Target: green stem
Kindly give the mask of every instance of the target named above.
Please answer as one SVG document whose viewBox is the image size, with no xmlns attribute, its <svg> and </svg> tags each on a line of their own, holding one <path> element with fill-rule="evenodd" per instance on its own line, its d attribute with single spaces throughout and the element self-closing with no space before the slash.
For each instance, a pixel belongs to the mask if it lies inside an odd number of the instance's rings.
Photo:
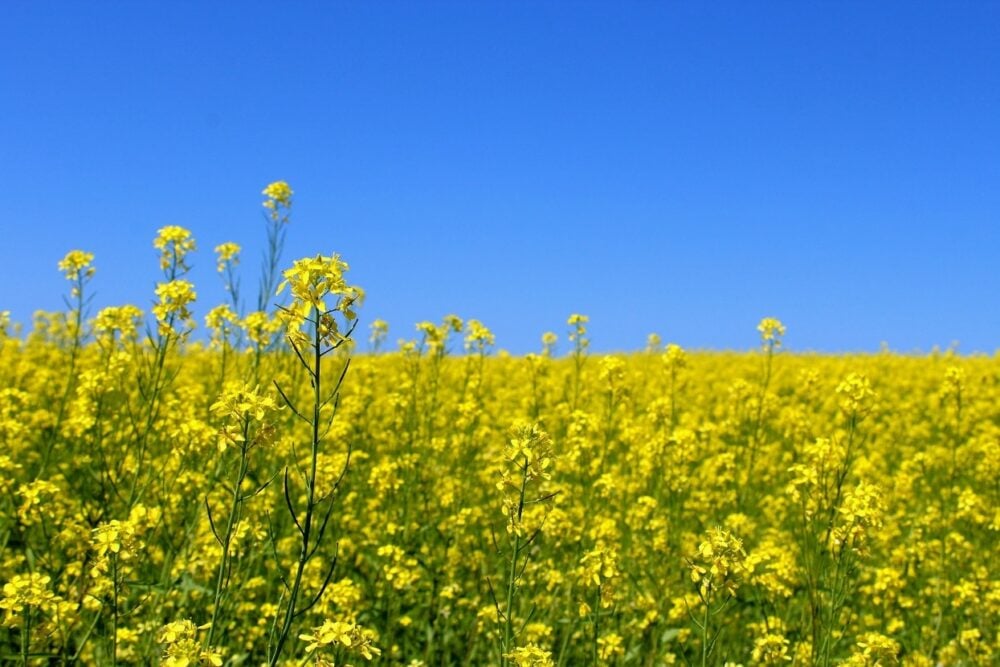
<svg viewBox="0 0 1000 667">
<path fill-rule="evenodd" d="M 225 532 L 222 542 L 222 553 L 217 574 L 213 603 L 213 611 L 205 645 L 207 649 L 211 648 L 225 592 L 228 587 L 226 583 L 226 575 L 230 568 L 231 559 L 230 552 L 231 543 L 242 501 L 242 484 L 247 474 L 249 461 L 248 452 L 249 425 L 250 421 L 249 417 L 245 417 L 243 421 L 240 465 L 234 486 L 232 502 Z"/>
<path fill-rule="evenodd" d="M 166 335 L 157 341 L 155 365 L 151 377 L 150 393 L 142 432 L 139 435 L 139 449 L 137 457 L 136 466 L 130 489 L 128 501 L 128 509 L 132 508 L 138 499 L 138 486 L 145 457 L 149 435 L 158 412 L 158 399 L 162 389 L 161 383 L 168 349 L 172 333 Z M 175 317 L 171 315 L 167 325 L 172 329 Z"/>
<path fill-rule="evenodd" d="M 762 426 L 764 405 L 772 374 L 774 347 L 774 341 L 769 341 L 765 365 L 765 373 L 761 385 L 757 403 L 754 423 L 749 445 L 750 449 L 745 483 L 740 487 L 738 500 L 741 505 L 747 499 L 745 495 L 749 492 L 750 483 L 753 478 L 755 464 L 759 447 L 760 433 Z"/>
<path fill-rule="evenodd" d="M 322 342 L 320 334 L 320 313 L 314 309 L 316 316 L 314 326 L 312 383 L 314 391 L 310 475 L 306 482 L 306 491 L 307 497 L 306 510 L 301 526 L 301 545 L 294 582 L 289 594 L 289 599 L 282 627 L 269 664 L 273 667 L 277 664 L 283 648 L 291 632 L 292 623 L 296 614 L 296 607 L 305 568 L 310 556 L 310 543 L 313 515 L 315 507 L 315 485 L 317 473 L 317 464 L 320 439 L 320 410 L 322 405 L 321 382 Z"/>
<path fill-rule="evenodd" d="M 117 636 L 119 620 L 119 584 L 118 561 L 117 553 L 112 558 L 113 590 L 113 599 L 112 640 L 112 665 L 117 667 Z"/>
<path fill-rule="evenodd" d="M 708 663 L 709 651 L 709 632 L 708 632 L 710 617 L 710 612 L 709 597 L 704 602 L 704 609 L 702 623 L 702 641 L 701 664 L 702 667 L 706 667 Z"/>
<path fill-rule="evenodd" d="M 508 575 L 506 604 L 504 612 L 505 618 L 503 641 L 501 647 L 501 665 L 508 665 L 506 654 L 513 650 L 513 609 L 517 586 L 517 567 L 519 554 L 521 549 L 520 536 L 521 523 L 523 515 L 524 501 L 527 482 L 528 461 L 526 456 L 522 470 L 522 479 L 519 494 L 519 501 L 516 518 L 515 534 Z"/>
<path fill-rule="evenodd" d="M 21 642 L 21 659 L 22 665 L 27 666 L 30 647 L 30 640 L 31 624 L 30 620 L 31 614 L 31 605 L 25 604 L 23 612 Z"/>
<path fill-rule="evenodd" d="M 599 663 L 599 648 L 600 626 L 600 612 L 602 592 L 602 586 L 599 584 L 596 589 L 593 612 L 593 634 L 592 651 L 593 663 L 596 667 Z"/>
</svg>

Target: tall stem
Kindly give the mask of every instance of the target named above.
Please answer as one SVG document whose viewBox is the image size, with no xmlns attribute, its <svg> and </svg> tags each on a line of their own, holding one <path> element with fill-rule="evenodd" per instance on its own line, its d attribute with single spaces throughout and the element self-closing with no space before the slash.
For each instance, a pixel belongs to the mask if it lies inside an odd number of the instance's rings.
<svg viewBox="0 0 1000 667">
<path fill-rule="evenodd" d="M 21 642 L 21 664 L 26 667 L 28 664 L 28 658 L 30 650 L 31 614 L 31 604 L 25 604 L 23 611 Z"/>
<path fill-rule="evenodd" d="M 320 435 L 320 411 L 322 404 L 321 379 L 322 343 L 320 331 L 320 313 L 314 308 L 315 313 L 313 349 L 314 353 L 312 375 L 314 394 L 313 408 L 310 475 L 306 482 L 307 501 L 305 514 L 301 526 L 301 545 L 294 582 L 289 594 L 289 599 L 282 627 L 269 665 L 274 667 L 277 663 L 283 648 L 290 634 L 293 621 L 296 615 L 296 608 L 305 567 L 310 557 L 310 542 L 315 501 L 315 486 Z"/>
<path fill-rule="evenodd" d="M 709 651 L 709 633 L 710 609 L 710 593 L 704 601 L 704 607 L 702 623 L 702 645 L 701 666 L 706 667 L 708 663 Z"/>
<path fill-rule="evenodd" d="M 112 557 L 113 591 L 113 608 L 112 631 L 112 665 L 117 667 L 117 638 L 119 619 L 119 580 L 118 557 L 116 553 Z"/>
<path fill-rule="evenodd" d="M 239 468 L 233 491 L 233 496 L 226 528 L 222 542 L 222 553 L 217 574 L 216 586 L 213 601 L 213 612 L 206 640 L 206 648 L 211 648 L 221 610 L 222 602 L 225 592 L 227 574 L 231 566 L 230 548 L 238 517 L 240 513 L 242 485 L 247 473 L 249 461 L 248 457 L 249 417 L 244 417 L 242 429 L 241 456 Z"/>
<path fill-rule="evenodd" d="M 526 457 L 522 469 L 522 478 L 519 495 L 519 500 L 516 517 L 514 541 L 510 559 L 507 587 L 507 595 L 504 613 L 504 634 L 501 649 L 501 665 L 508 665 L 506 654 L 513 650 L 513 609 L 517 586 L 517 573 L 518 559 L 521 548 L 520 534 L 524 505 L 524 500 L 527 482 L 528 461 Z"/>
<path fill-rule="evenodd" d="M 593 612 L 593 632 L 592 651 L 593 663 L 596 667 L 599 663 L 600 612 L 602 592 L 602 587 L 599 583 L 596 589 Z"/>
</svg>

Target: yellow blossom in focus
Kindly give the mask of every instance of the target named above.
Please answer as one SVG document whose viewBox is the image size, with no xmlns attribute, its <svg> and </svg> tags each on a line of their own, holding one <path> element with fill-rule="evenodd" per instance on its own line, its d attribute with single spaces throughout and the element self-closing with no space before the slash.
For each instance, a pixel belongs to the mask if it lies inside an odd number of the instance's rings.
<svg viewBox="0 0 1000 667">
<path fill-rule="evenodd" d="M 50 589 L 51 577 L 37 573 L 31 573 L 26 575 L 14 575 L 9 582 L 4 584 L 2 598 L 0 598 L 0 608 L 10 615 L 22 612 L 27 606 L 34 607 L 48 607 L 57 599 Z"/>
<path fill-rule="evenodd" d="M 369 661 L 381 654 L 381 650 L 372 644 L 376 638 L 374 633 L 354 623 L 338 621 L 325 620 L 322 625 L 314 628 L 311 632 L 299 635 L 300 639 L 307 642 L 306 652 L 312 654 L 325 649 L 341 647 L 359 655 Z"/>
<path fill-rule="evenodd" d="M 789 653 L 789 640 L 780 634 L 769 633 L 755 640 L 752 655 L 753 663 L 768 665 L 778 665 L 792 661 L 792 657 Z"/>
<path fill-rule="evenodd" d="M 516 667 L 555 667 L 555 664 L 549 651 L 543 649 L 534 644 L 528 644 L 528 645 L 515 648 L 504 656 L 513 662 Z"/>
<path fill-rule="evenodd" d="M 191 620 L 183 620 L 169 623 L 163 626 L 157 634 L 157 640 L 163 647 L 163 653 L 160 664 L 166 667 L 220 667 L 224 663 L 222 653 L 211 648 L 204 648 L 197 639 L 197 628 Z"/>
<path fill-rule="evenodd" d="M 747 556 L 743 548 L 742 541 L 720 527 L 708 530 L 703 541 L 699 544 L 696 557 L 690 561 L 691 577 L 692 581 L 698 584 L 702 596 L 706 598 L 716 591 L 723 590 L 730 595 L 734 595 L 742 582 L 750 573 L 747 563 Z"/>
</svg>

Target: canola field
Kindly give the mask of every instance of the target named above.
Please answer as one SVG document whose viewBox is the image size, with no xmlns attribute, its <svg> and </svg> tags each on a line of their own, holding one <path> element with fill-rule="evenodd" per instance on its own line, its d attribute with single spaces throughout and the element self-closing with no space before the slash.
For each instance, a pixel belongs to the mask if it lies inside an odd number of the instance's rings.
<svg viewBox="0 0 1000 667">
<path fill-rule="evenodd" d="M 87 251 L 71 251 L 58 266 L 67 279 L 67 311 L 41 314 L 23 331 L 4 319 L 0 339 L 0 614 L 0 663 L 29 665 L 709 665 L 994 665 L 1000 663 L 1000 504 L 1000 362 L 995 356 L 809 355 L 782 350 L 783 323 L 768 317 L 747 334 L 747 353 L 693 352 L 651 337 L 645 351 L 622 355 L 590 354 L 586 316 L 570 316 L 566 330 L 543 335 L 538 354 L 507 356 L 483 322 L 454 318 L 403 326 L 371 319 L 340 255 L 321 255 L 287 262 L 281 257 L 292 204 L 290 187 L 278 181 L 264 191 L 267 254 L 254 309 L 239 290 L 240 246 L 223 243 L 213 257 L 231 300 L 193 321 L 196 288 L 185 276 L 200 253 L 189 230 L 166 226 L 153 241 L 163 274 L 148 313 L 135 306 L 89 308 L 100 265 Z"/>
</svg>

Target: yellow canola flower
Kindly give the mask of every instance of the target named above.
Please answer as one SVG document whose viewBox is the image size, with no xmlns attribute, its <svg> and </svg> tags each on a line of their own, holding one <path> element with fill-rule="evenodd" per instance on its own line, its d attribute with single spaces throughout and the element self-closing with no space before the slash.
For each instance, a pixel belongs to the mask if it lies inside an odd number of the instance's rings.
<svg viewBox="0 0 1000 667">
<path fill-rule="evenodd" d="M 615 550 L 611 549 L 598 547 L 586 553 L 580 561 L 582 580 L 588 584 L 596 587 L 604 585 L 618 577 L 620 573 L 618 565 L 618 555 Z"/>
<path fill-rule="evenodd" d="M 238 264 L 239 260 L 239 254 L 242 248 L 237 243 L 231 242 L 227 242 L 216 246 L 214 250 L 217 256 L 217 272 L 222 273 L 225 269 L 227 264 L 232 265 Z"/>
<path fill-rule="evenodd" d="M 221 335 L 227 332 L 231 326 L 238 321 L 238 316 L 228 304 L 221 304 L 208 312 L 204 318 L 206 327 L 217 335 Z"/>
<path fill-rule="evenodd" d="M 274 397 L 269 394 L 261 394 L 259 386 L 251 387 L 245 384 L 232 383 L 226 387 L 222 395 L 211 407 L 213 414 L 222 417 L 230 417 L 237 420 L 253 419 L 257 421 L 264 419 L 266 415 L 280 409 Z"/>
<path fill-rule="evenodd" d="M 549 331 L 543 334 L 541 338 L 543 348 L 542 351 L 543 356 L 551 356 L 553 353 L 559 337 L 553 332 Z"/>
<path fill-rule="evenodd" d="M 857 373 L 851 373 L 836 387 L 836 392 L 841 397 L 840 404 L 841 409 L 846 415 L 861 418 L 869 414 L 873 408 L 877 395 L 872 389 L 870 381 L 865 375 Z"/>
<path fill-rule="evenodd" d="M 95 269 L 92 265 L 95 254 L 79 250 L 71 250 L 58 264 L 58 269 L 64 273 L 67 279 L 74 282 L 84 279 L 88 279 L 94 275 Z"/>
<path fill-rule="evenodd" d="M 39 607 L 44 607 L 56 601 L 56 597 L 50 590 L 51 577 L 37 572 L 24 575 L 14 575 L 9 582 L 3 585 L 3 595 L 0 599 L 0 608 L 9 613 L 15 613 L 22 612 L 26 606 Z"/>
<path fill-rule="evenodd" d="M 758 324 L 757 329 L 760 334 L 762 343 L 765 347 L 772 345 L 777 348 L 781 346 L 781 337 L 785 335 L 786 329 L 781 321 L 772 317 L 765 317 Z"/>
<path fill-rule="evenodd" d="M 389 323 L 382 319 L 378 318 L 373 320 L 369 326 L 370 333 L 369 340 L 370 344 L 374 347 L 377 347 L 381 345 L 387 337 L 389 329 Z"/>
<path fill-rule="evenodd" d="M 160 334 L 165 336 L 170 332 L 171 324 L 178 322 L 188 323 L 191 317 L 190 304 L 196 300 L 197 296 L 193 284 L 186 280 L 179 279 L 164 283 L 158 283 L 155 292 L 159 300 L 157 304 L 153 306 L 152 311 L 158 322 Z"/>
<path fill-rule="evenodd" d="M 755 640 L 752 655 L 753 661 L 758 664 L 773 665 L 780 665 L 786 662 L 792 662 L 792 657 L 789 653 L 789 640 L 784 636 L 777 633 L 768 633 Z"/>
<path fill-rule="evenodd" d="M 751 573 L 747 564 L 747 556 L 741 540 L 719 526 L 708 530 L 704 540 L 699 544 L 696 557 L 690 563 L 692 581 L 698 584 L 703 598 L 719 590 L 725 590 L 729 595 L 734 595 L 742 582 Z"/>
<path fill-rule="evenodd" d="M 275 181 L 266 186 L 261 193 L 267 198 L 263 204 L 264 207 L 274 212 L 278 207 L 290 207 L 294 192 L 286 181 Z"/>
<path fill-rule="evenodd" d="M 365 296 L 360 287 L 348 285 L 344 275 L 349 267 L 337 253 L 327 256 L 319 255 L 294 261 L 292 268 L 283 272 L 284 279 L 277 289 L 279 295 L 287 287 L 292 294 L 293 302 L 289 307 L 279 309 L 278 318 L 284 325 L 289 340 L 298 347 L 310 344 L 310 336 L 307 332 L 312 326 L 316 327 L 321 341 L 330 346 L 337 346 L 347 339 L 334 315 L 338 312 L 348 324 L 357 318 L 356 309 Z"/>
<path fill-rule="evenodd" d="M 143 316 L 142 310 L 133 305 L 107 307 L 98 312 L 94 320 L 93 327 L 95 334 L 99 336 L 104 335 L 112 337 L 117 333 L 122 340 L 134 340 L 137 334 L 139 324 Z"/>
<path fill-rule="evenodd" d="M 250 342 L 260 346 L 265 346 L 271 343 L 275 334 L 281 329 L 281 321 L 270 317 L 265 311 L 255 311 L 246 315 L 241 322 L 241 326 L 246 333 Z"/>
<path fill-rule="evenodd" d="M 495 344 L 495 336 L 488 328 L 479 321 L 474 319 L 471 319 L 466 322 L 466 334 L 464 344 L 466 351 L 473 352 L 473 351 L 482 353 L 488 348 Z"/>
<path fill-rule="evenodd" d="M 309 642 L 305 651 L 310 654 L 327 649 L 342 647 L 360 655 L 368 661 L 381 654 L 381 650 L 372 644 L 376 638 L 375 633 L 356 624 L 342 621 L 324 620 L 322 625 L 314 628 L 311 632 L 300 634 L 299 639 Z"/>
<path fill-rule="evenodd" d="M 297 305 L 311 306 L 321 313 L 327 312 L 327 298 L 331 296 L 358 297 L 358 288 L 348 285 L 344 276 L 350 267 L 338 254 L 334 253 L 329 256 L 320 255 L 296 260 L 291 268 L 283 272 L 284 280 L 279 284 L 276 294 L 280 294 L 288 287 Z"/>
<path fill-rule="evenodd" d="M 224 663 L 223 656 L 221 652 L 212 648 L 204 648 L 197 638 L 198 629 L 192 621 L 186 619 L 168 623 L 161 628 L 157 635 L 157 640 L 164 648 L 160 664 L 166 667 L 221 667 Z"/>
<path fill-rule="evenodd" d="M 153 244 L 156 249 L 160 251 L 160 268 L 166 271 L 172 268 L 183 270 L 187 270 L 186 257 L 196 249 L 196 243 L 191 232 L 184 227 L 173 225 L 160 228 Z"/>
<path fill-rule="evenodd" d="M 550 652 L 534 644 L 530 643 L 525 646 L 518 647 L 503 656 L 512 662 L 517 667 L 554 667 L 555 664 Z"/>
</svg>

